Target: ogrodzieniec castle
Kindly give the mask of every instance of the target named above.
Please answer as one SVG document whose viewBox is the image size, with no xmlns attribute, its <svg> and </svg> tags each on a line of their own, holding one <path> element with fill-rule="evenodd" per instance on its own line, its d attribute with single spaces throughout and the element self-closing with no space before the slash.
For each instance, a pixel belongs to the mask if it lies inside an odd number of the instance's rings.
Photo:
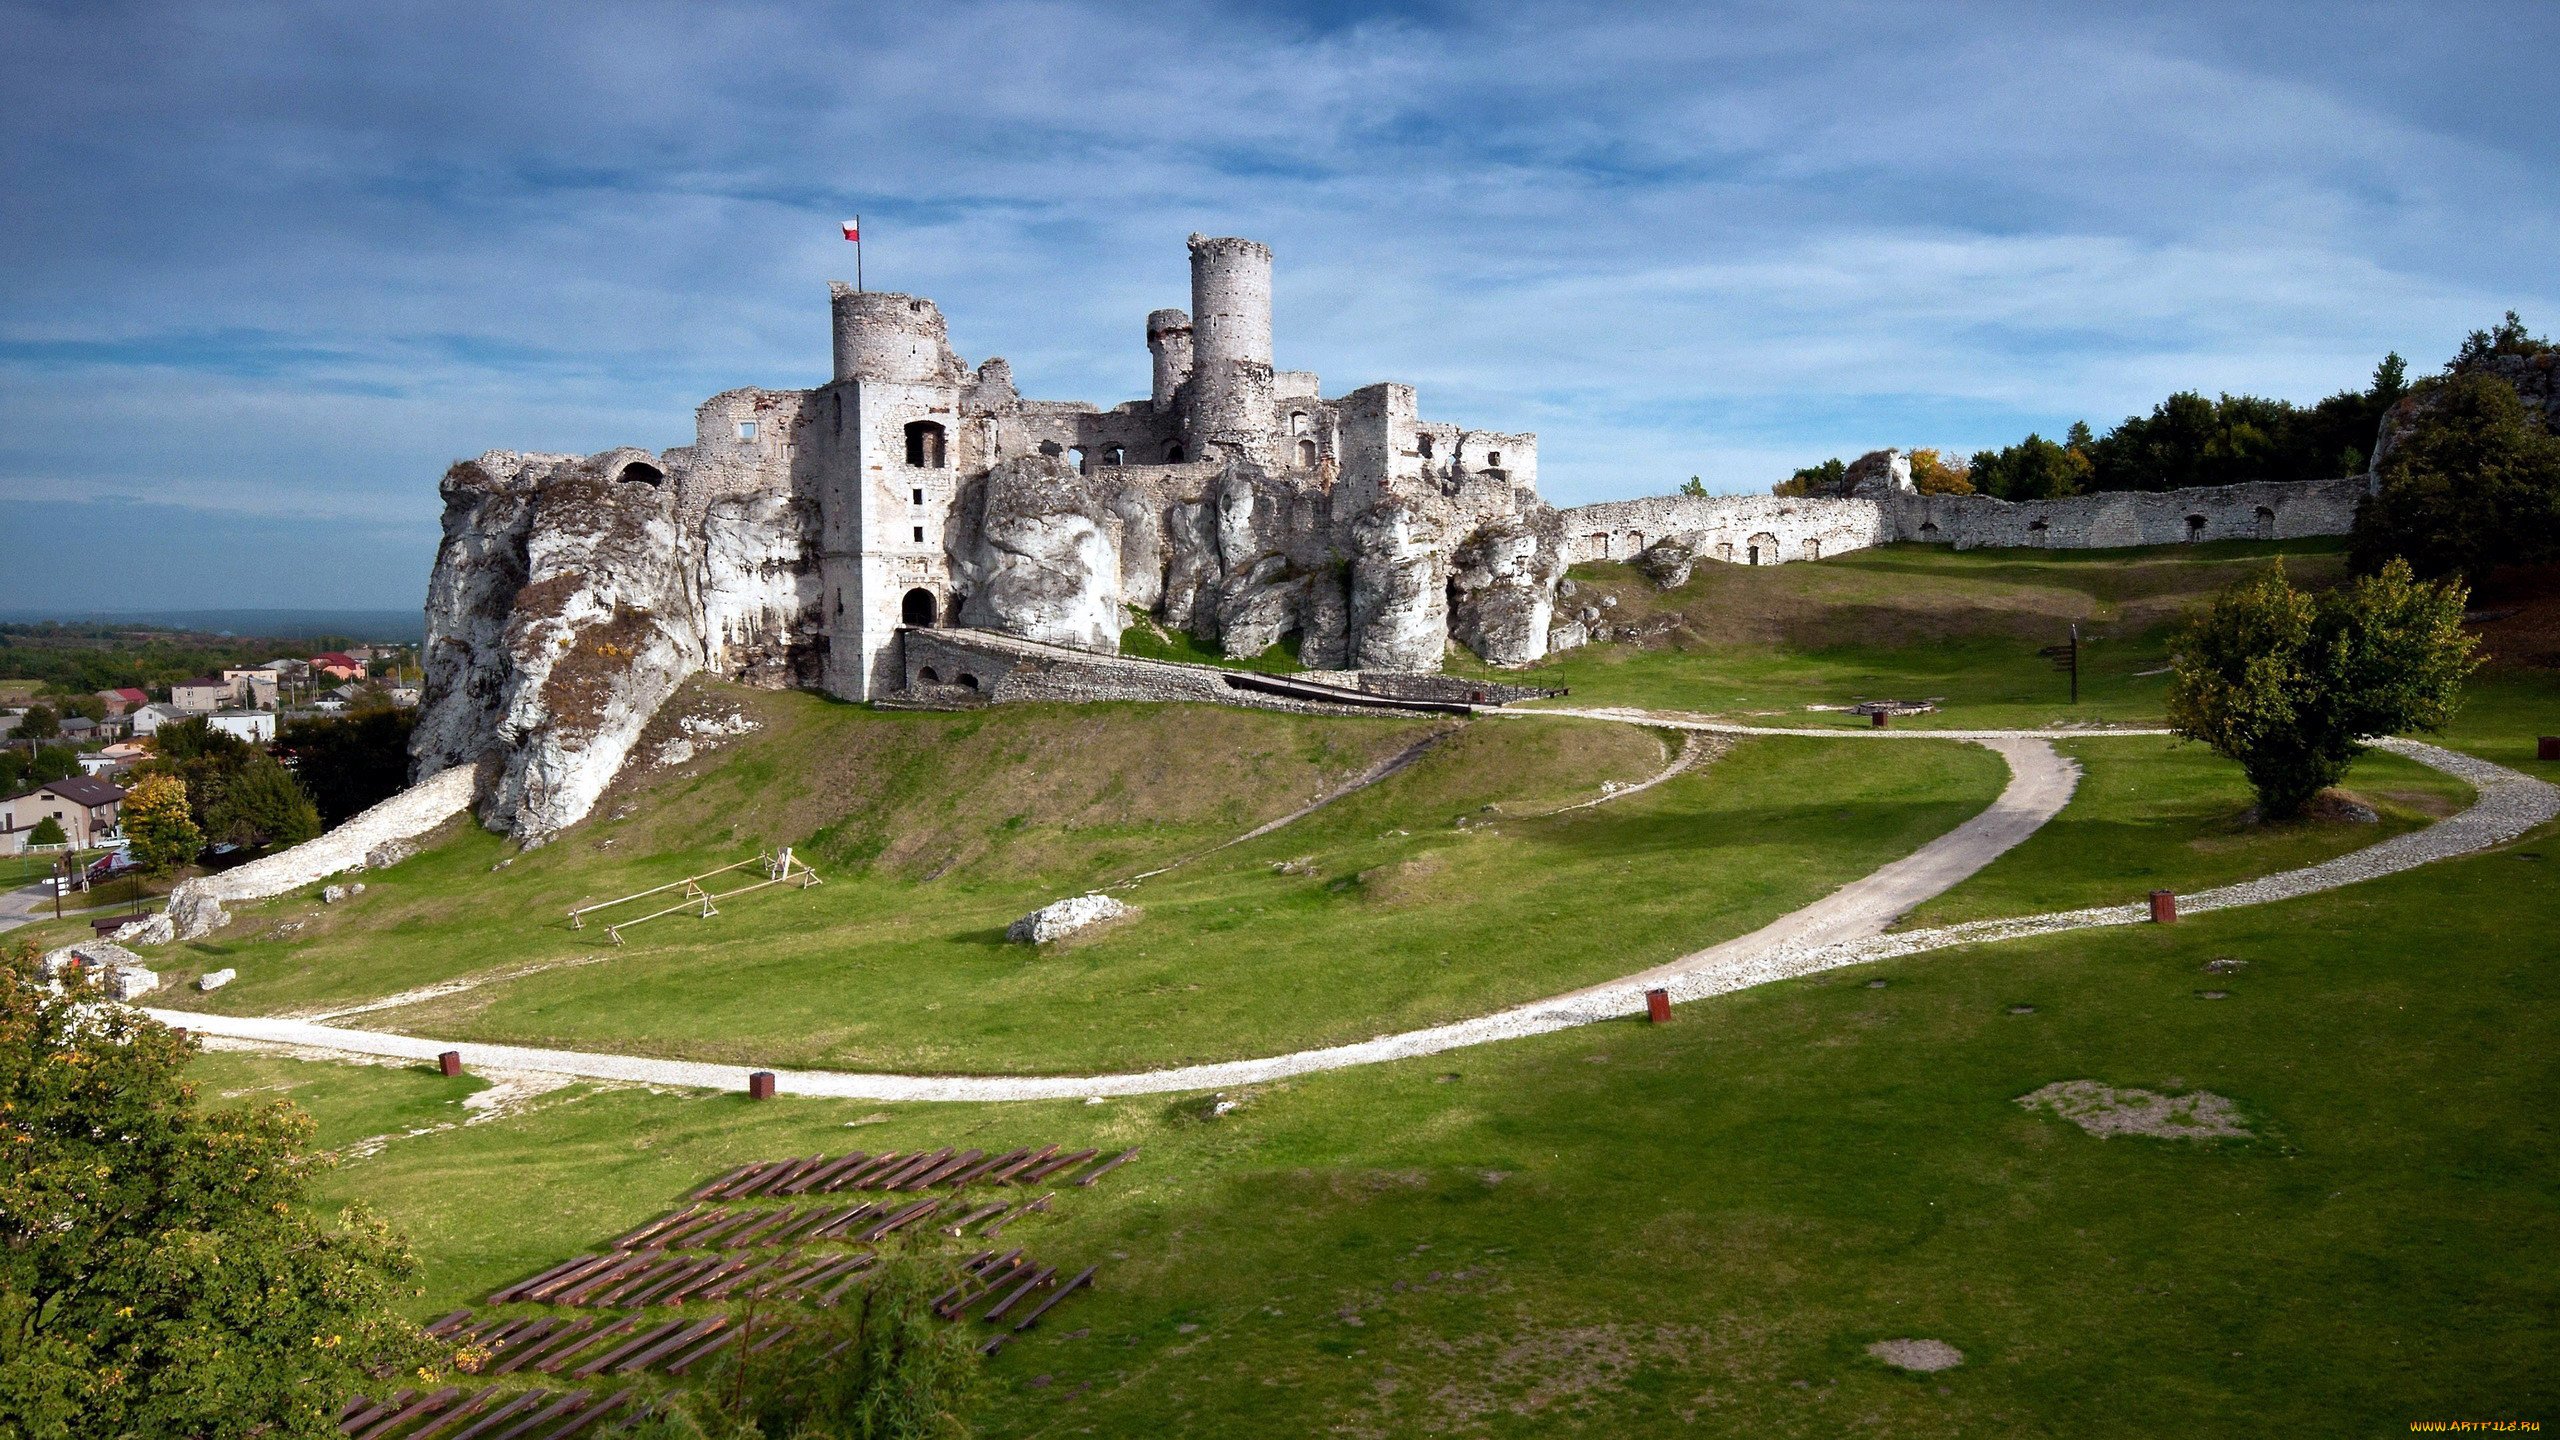
<svg viewBox="0 0 2560 1440">
<path fill-rule="evenodd" d="M 625 446 L 586 457 L 495 451 L 451 467 L 428 607 L 427 696 L 413 746 L 417 774 L 480 762 L 482 819 L 533 842 L 585 816 L 666 699 L 695 674 L 890 704 L 970 704 L 1013 699 L 1192 699 L 1330 712 L 1497 703 L 1525 692 L 1438 675 L 1451 643 L 1507 667 L 1588 641 L 1590 616 L 1559 612 L 1559 581 L 1576 561 L 1647 559 L 1652 572 L 1686 575 L 1689 563 L 1772 564 L 1819 558 L 1889 541 L 2011 546 L 2101 547 L 2345 533 L 2367 478 L 2009 503 L 1985 497 L 1918 495 L 1899 451 L 1863 456 L 1844 498 L 1667 496 L 1557 510 L 1538 497 L 1536 436 L 1427 419 L 1413 386 L 1381 381 L 1327 397 L 1317 374 L 1274 367 L 1271 250 L 1250 239 L 1190 236 L 1190 307 L 1146 316 L 1152 393 L 1114 406 L 1022 398 L 1003 359 L 966 364 L 932 299 L 832 286 L 833 380 L 811 389 L 730 389 L 697 408 L 695 443 L 658 453 Z M 1118 657 L 1127 624 L 1161 625 L 1245 658 L 1294 635 L 1307 675 L 1292 680 Z"/>
</svg>

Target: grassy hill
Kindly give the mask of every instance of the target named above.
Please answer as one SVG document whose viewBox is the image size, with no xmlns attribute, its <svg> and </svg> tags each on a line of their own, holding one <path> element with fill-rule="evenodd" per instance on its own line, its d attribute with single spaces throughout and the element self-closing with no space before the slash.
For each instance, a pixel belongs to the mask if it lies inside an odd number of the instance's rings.
<svg viewBox="0 0 2560 1440">
<path fill-rule="evenodd" d="M 1104 1266 L 1096 1292 L 992 1361 L 985 1435 L 2363 1435 L 2426 1419 L 2546 1416 L 2560 1334 L 2559 1132 L 2543 1120 L 2560 1020 L 2554 832 L 2496 851 L 2281 905 L 1911 957 L 1682 1006 L 1668 1027 L 1623 1022 L 1213 1096 L 988 1106 L 773 1100 L 213 1053 L 196 1062 L 209 1090 L 304 1100 L 348 1162 L 328 1183 L 404 1227 L 429 1263 L 419 1314 L 450 1308 L 631 1226 L 738 1162 L 820 1150 L 1144 1145 L 1142 1160 L 1006 1233 L 1056 1263 Z M 594 820 L 527 854 L 461 824 L 344 905 L 273 901 L 168 966 L 235 966 L 241 980 L 198 1003 L 251 1012 L 324 1011 L 436 985 L 455 989 L 340 1021 L 439 1035 L 778 1063 L 1000 1072 L 1111 1068 L 1260 1053 L 1429 1023 L 1634 969 L 1752 928 L 1977 812 L 2003 780 L 1990 753 L 1961 743 L 1758 737 L 1642 795 L 1557 813 L 1664 767 L 1673 736 L 1599 722 L 1327 720 L 1191 707 L 1019 707 L 919 716 L 701 685 L 664 717 Z M 1760 571 L 1710 565 L 1667 595 L 1616 566 L 1576 573 L 1639 638 L 1574 652 L 1536 674 L 1582 703 L 1635 703 L 1791 724 L 1848 723 L 1806 704 L 1946 696 L 1937 725 L 2156 720 L 2170 619 L 2280 550 L 2297 577 L 2338 574 L 2320 547 L 2235 545 L 2110 555 L 1884 550 Z M 2167 740 L 2091 737 L 2062 743 L 2086 772 L 2071 805 L 2026 844 L 1908 918 L 1913 925 L 2128 899 L 2310 864 L 2466 804 L 2459 782 L 2384 754 L 2347 777 L 2381 820 L 2259 826 L 2233 766 Z M 636 928 L 623 948 L 563 925 L 566 908 L 790 843 L 829 878 Z M 2228 1099 L 2245 1135 L 2207 1140 L 2093 1134 L 2019 1100 L 2071 1081 Z M 2482 674 L 2448 743 L 2559 781 L 2532 736 L 2560 731 L 2560 674 L 2512 661 Z M 1036 903 L 1173 865 L 1120 894 L 1145 908 L 1137 921 L 1040 954 L 1001 943 L 1000 926 Z M 1257 841 L 1214 848 L 1420 746 L 1410 768 Z M 2093 644 L 2078 712 L 2035 650 L 2074 617 Z M 1902 1337 L 1948 1341 L 1966 1363 L 1926 1378 L 1885 1367 L 1866 1346 Z M 736 713 L 757 727 L 713 746 L 697 732 Z"/>
</svg>

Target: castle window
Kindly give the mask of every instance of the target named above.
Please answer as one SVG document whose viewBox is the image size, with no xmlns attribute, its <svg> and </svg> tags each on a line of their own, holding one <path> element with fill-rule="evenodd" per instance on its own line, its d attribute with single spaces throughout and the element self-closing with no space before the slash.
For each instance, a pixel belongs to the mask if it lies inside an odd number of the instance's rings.
<svg viewBox="0 0 2560 1440">
<path fill-rule="evenodd" d="M 1502 457 L 1500 451 L 1490 451 L 1487 456 L 1487 468 L 1500 468 L 1502 464 Z"/>
<path fill-rule="evenodd" d="M 934 624 L 937 606 L 936 598 L 930 590 L 920 587 L 907 591 L 901 603 L 901 621 L 903 625 L 916 628 L 928 628 Z"/>
<path fill-rule="evenodd" d="M 923 526 L 917 526 L 913 528 L 913 540 L 917 543 L 922 543 L 925 539 L 925 531 Z"/>
<path fill-rule="evenodd" d="M 1290 419 L 1290 428 L 1289 433 L 1293 435 L 1306 435 L 1308 418 L 1305 412 L 1292 412 Z"/>
<path fill-rule="evenodd" d="M 930 421 L 914 421 L 905 426 L 906 464 L 918 468 L 946 468 L 946 433 L 943 425 Z"/>
<path fill-rule="evenodd" d="M 1299 465 L 1303 468 L 1314 468 L 1318 461 L 1318 447 L 1312 439 L 1301 439 L 1297 445 Z"/>
<path fill-rule="evenodd" d="M 1418 453 L 1421 458 L 1428 459 L 1432 458 L 1434 454 L 1434 444 L 1433 437 L 1427 433 L 1419 433 L 1417 437 Z"/>
<path fill-rule="evenodd" d="M 920 505 L 924 503 L 925 493 L 922 487 L 911 487 L 911 502 Z"/>
<path fill-rule="evenodd" d="M 936 668 L 931 666 L 925 666 L 919 670 L 919 678 L 922 682 L 930 684 L 939 683 L 939 677 Z"/>
<path fill-rule="evenodd" d="M 1090 466 L 1087 450 L 1081 446 L 1073 448 L 1072 452 L 1074 459 L 1075 468 L 1079 474 L 1090 474 Z"/>
<path fill-rule="evenodd" d="M 1165 461 L 1169 464 L 1179 464 L 1184 462 L 1185 458 L 1184 449 L 1178 442 L 1169 446 L 1166 452 Z"/>
<path fill-rule="evenodd" d="M 1104 460 L 1106 465 L 1116 467 L 1125 465 L 1125 451 L 1123 447 L 1115 445 L 1106 448 L 1104 452 Z"/>
<path fill-rule="evenodd" d="M 741 441 L 753 441 L 757 435 L 757 422 L 753 420 L 741 420 L 736 423 L 736 438 Z"/>
<path fill-rule="evenodd" d="M 2200 514 L 2191 514 L 2186 517 L 2186 538 L 2190 541 L 2200 540 L 2207 525 L 2206 517 Z"/>
<path fill-rule="evenodd" d="M 973 691 L 980 689 L 980 683 L 976 676 L 966 673 L 961 673 L 956 678 L 956 683 L 962 688 Z"/>
<path fill-rule="evenodd" d="M 1062 448 L 1056 441 L 1041 441 L 1038 447 L 1039 453 L 1047 457 L 1056 458 L 1063 454 Z"/>
</svg>

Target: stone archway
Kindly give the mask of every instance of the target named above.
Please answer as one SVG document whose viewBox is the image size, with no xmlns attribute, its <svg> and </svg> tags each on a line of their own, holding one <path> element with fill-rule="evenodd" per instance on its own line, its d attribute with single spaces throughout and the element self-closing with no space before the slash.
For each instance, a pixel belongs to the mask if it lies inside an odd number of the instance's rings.
<svg viewBox="0 0 2560 1440">
<path fill-rule="evenodd" d="M 937 623 L 938 603 L 933 591 L 919 586 L 906 592 L 901 605 L 901 624 L 911 628 L 931 628 Z"/>
</svg>

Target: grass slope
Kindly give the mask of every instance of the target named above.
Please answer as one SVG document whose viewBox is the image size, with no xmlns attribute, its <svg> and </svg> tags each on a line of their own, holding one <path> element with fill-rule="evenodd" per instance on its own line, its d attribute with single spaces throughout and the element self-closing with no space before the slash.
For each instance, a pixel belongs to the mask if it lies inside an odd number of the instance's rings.
<svg viewBox="0 0 2560 1440">
<path fill-rule="evenodd" d="M 2548 1358 L 2560 1341 L 2560 1213 L 2547 1178 L 2560 1168 L 2560 1132 L 2545 1121 L 2560 1003 L 2547 936 L 2560 926 L 2549 833 L 2519 847 L 2276 907 L 1923 956 L 1684 1006 L 1667 1028 L 1621 1023 L 1261 1089 L 1215 1121 L 1196 1098 L 1088 1105 L 894 1106 L 572 1088 L 512 1118 L 395 1139 L 328 1182 L 406 1226 L 430 1261 L 426 1314 L 646 1219 L 695 1181 L 749 1158 L 865 1147 L 1145 1144 L 1141 1162 L 1006 1235 L 1059 1264 L 1104 1263 L 1099 1291 L 995 1361 L 987 1435 L 1662 1434 L 2109 1436 L 2380 1433 L 2417 1419 L 2538 1417 L 2560 1400 Z M 198 1069 L 217 1088 L 288 1085 L 342 1096 L 322 1118 L 329 1143 L 420 1127 L 422 1106 L 459 1120 L 458 1086 L 422 1073 L 209 1055 Z M 2094 1136 L 2012 1102 L 2049 1082 L 2076 1079 L 2233 1098 L 2256 1138 L 2208 1143 Z M 1925 1379 L 1888 1370 L 1863 1353 L 1877 1339 L 1941 1338 L 1966 1353 L 1963 1368 Z M 2203 971 L 2217 956 L 2247 961 L 2236 975 Z"/>
<path fill-rule="evenodd" d="M 1469 1016 L 1641 968 L 1759 927 L 1943 833 L 1985 806 L 2006 780 L 1997 758 L 1971 745 L 1898 744 L 1842 766 L 1824 741 L 1752 740 L 1715 765 L 1603 808 L 1545 814 L 1661 769 L 1668 742 L 1635 727 L 1572 721 L 1433 726 L 1367 721 L 1322 722 L 1193 707 L 1008 708 L 960 717 L 882 716 L 793 696 L 747 696 L 768 725 L 723 757 L 607 799 L 608 820 L 507 864 L 497 839 L 461 828 L 428 853 L 368 878 L 368 894 L 332 908 L 282 901 L 171 958 L 240 972 L 230 988 L 179 1002 L 236 1014 L 328 1009 L 463 980 L 472 986 L 352 1021 L 448 1038 L 801 1066 L 984 1073 L 1113 1070 L 1268 1054 Z M 1382 754 L 1436 733 L 1442 740 L 1408 770 L 1268 837 L 1201 859 L 1126 892 L 1146 914 L 1090 942 L 1032 950 L 1003 941 L 1004 924 L 1041 903 L 1208 849 Z M 829 873 L 825 886 L 738 898 L 711 921 L 676 915 L 632 929 L 624 946 L 562 924 L 569 905 L 708 869 L 753 842 L 797 843 Z M 1226 774 L 1192 775 L 1172 759 L 1235 734 L 1262 736 L 1263 752 L 1230 755 Z"/>
</svg>

